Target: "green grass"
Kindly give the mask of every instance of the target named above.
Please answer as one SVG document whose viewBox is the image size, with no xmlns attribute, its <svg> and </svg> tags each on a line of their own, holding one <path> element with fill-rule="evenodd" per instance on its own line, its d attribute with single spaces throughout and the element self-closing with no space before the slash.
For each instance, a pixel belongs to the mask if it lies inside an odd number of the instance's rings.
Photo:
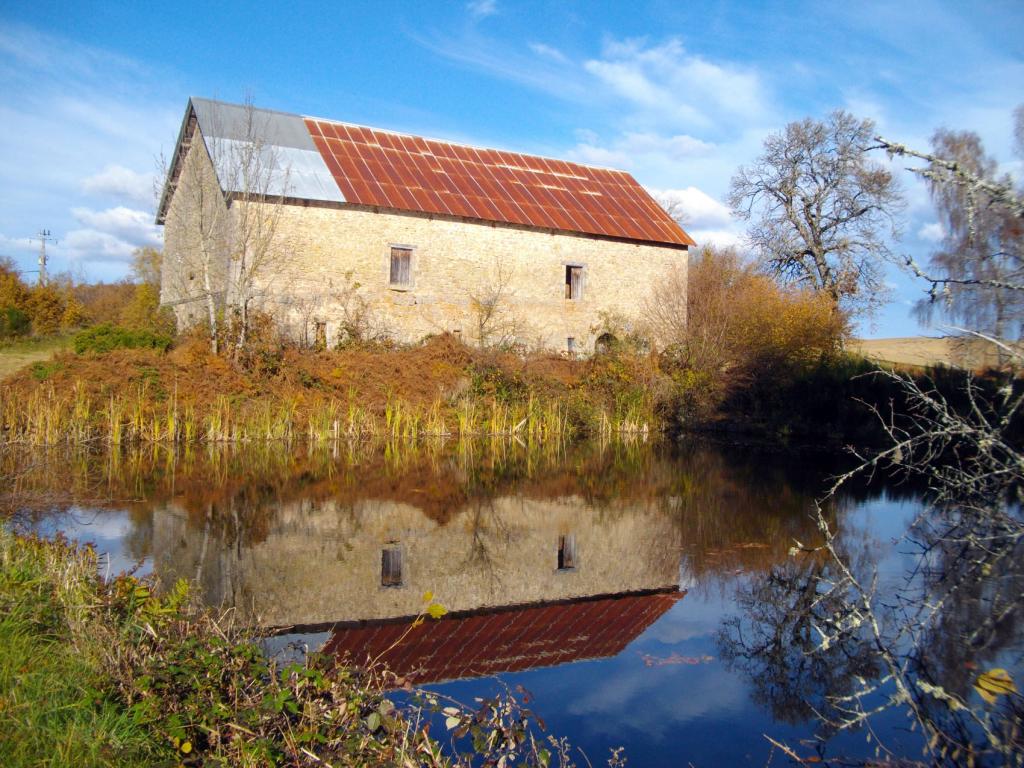
<svg viewBox="0 0 1024 768">
<path fill-rule="evenodd" d="M 101 693 L 104 676 L 96 660 L 76 646 L 71 628 L 88 608 L 89 592 L 80 587 L 94 577 L 89 571 L 96 561 L 72 554 L 71 550 L 51 549 L 30 545 L 16 547 L 10 534 L 0 533 L 0 671 L 0 766 L 113 766 L 146 764 L 151 738 L 130 711 Z"/>
<path fill-rule="evenodd" d="M 0 380 L 33 363 L 46 361 L 56 352 L 69 348 L 71 341 L 70 336 L 56 336 L 52 337 L 20 339 L 0 342 Z"/>
</svg>

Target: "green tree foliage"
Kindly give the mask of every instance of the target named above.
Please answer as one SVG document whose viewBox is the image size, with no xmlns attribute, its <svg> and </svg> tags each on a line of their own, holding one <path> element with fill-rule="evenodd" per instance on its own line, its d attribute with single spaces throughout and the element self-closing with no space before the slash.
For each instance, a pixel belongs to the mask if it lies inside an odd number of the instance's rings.
<svg viewBox="0 0 1024 768">
<path fill-rule="evenodd" d="M 22 310 L 12 306 L 4 306 L 0 308 L 0 339 L 27 335 L 31 328 L 31 322 L 29 316 Z"/>
</svg>

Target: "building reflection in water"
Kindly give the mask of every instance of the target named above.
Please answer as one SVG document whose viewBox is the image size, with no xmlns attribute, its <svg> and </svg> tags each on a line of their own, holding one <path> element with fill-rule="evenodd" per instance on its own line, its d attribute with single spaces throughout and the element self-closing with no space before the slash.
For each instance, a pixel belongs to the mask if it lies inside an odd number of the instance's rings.
<svg viewBox="0 0 1024 768">
<path fill-rule="evenodd" d="M 686 588 L 708 589 L 742 571 L 762 570 L 783 558 L 794 537 L 808 541 L 810 495 L 801 491 L 799 482 L 755 461 L 731 459 L 717 449 L 664 450 L 586 445 L 555 453 L 450 451 L 362 454 L 214 451 L 192 457 L 128 456 L 118 472 L 86 456 L 72 463 L 74 487 L 90 488 L 100 472 L 113 493 L 147 493 L 130 514 L 149 544 L 135 542 L 139 555 L 148 554 L 163 584 L 189 578 L 206 603 L 233 609 L 240 620 L 279 632 L 333 631 L 326 649 L 357 661 L 380 656 L 400 673 L 424 681 L 482 675 L 616 655 L 670 609 Z M 427 590 L 449 609 L 449 617 L 424 623 L 395 646 L 421 608 Z M 43 491 L 49 476 L 28 478 Z"/>
</svg>

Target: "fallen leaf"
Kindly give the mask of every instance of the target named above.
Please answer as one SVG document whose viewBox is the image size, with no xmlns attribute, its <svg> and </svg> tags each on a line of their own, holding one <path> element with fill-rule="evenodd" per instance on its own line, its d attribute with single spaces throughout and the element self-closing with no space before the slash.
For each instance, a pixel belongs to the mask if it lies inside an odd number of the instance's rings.
<svg viewBox="0 0 1024 768">
<path fill-rule="evenodd" d="M 1001 668 L 993 668 L 979 675 L 974 685 L 975 689 L 987 703 L 994 704 L 999 696 L 1017 692 L 1017 688 L 1008 672 Z"/>
</svg>

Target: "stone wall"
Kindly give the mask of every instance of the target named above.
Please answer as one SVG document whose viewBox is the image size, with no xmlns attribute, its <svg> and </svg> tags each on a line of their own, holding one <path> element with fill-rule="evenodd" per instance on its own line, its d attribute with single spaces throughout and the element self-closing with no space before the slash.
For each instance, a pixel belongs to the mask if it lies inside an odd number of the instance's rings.
<svg viewBox="0 0 1024 768">
<path fill-rule="evenodd" d="M 637 321 L 653 286 L 675 267 L 686 270 L 686 250 L 443 217 L 351 207 L 308 207 L 286 206 L 277 233 L 283 256 L 265 294 L 276 296 L 298 332 L 317 322 L 325 323 L 329 343 L 344 333 L 345 319 L 360 315 L 365 331 L 407 341 L 446 331 L 458 334 L 471 343 L 517 342 L 527 348 L 567 349 L 567 338 L 573 338 L 580 352 L 590 351 L 609 317 L 628 326 Z M 412 247 L 412 286 L 398 289 L 388 284 L 392 245 Z M 566 266 L 583 266 L 583 291 L 579 299 L 566 299 Z"/>
<path fill-rule="evenodd" d="M 231 212 L 225 201 L 208 155 L 205 150 L 200 132 L 196 129 L 191 145 L 182 162 L 175 191 L 170 200 L 165 218 L 164 235 L 164 255 L 161 272 L 161 303 L 174 309 L 179 328 L 183 328 L 209 317 L 207 298 L 211 292 L 217 309 L 223 306 L 228 260 L 228 233 L 231 223 Z"/>
</svg>

